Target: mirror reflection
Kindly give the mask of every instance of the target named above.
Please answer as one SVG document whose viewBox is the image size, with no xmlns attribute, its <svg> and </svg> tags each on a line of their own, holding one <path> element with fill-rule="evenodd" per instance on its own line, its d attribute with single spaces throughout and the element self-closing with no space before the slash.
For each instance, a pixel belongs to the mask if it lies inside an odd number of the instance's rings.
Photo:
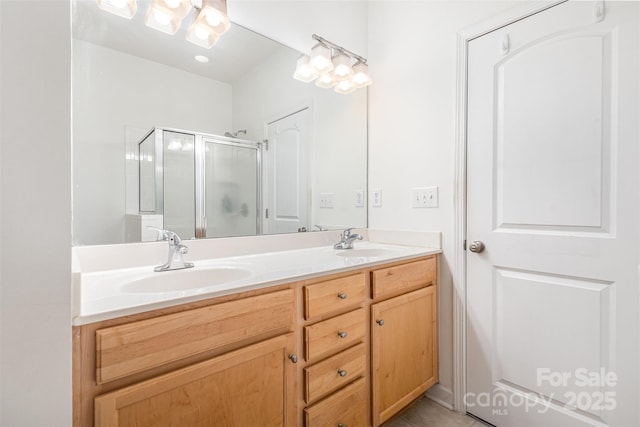
<svg viewBox="0 0 640 427">
<path fill-rule="evenodd" d="M 172 229 L 184 239 L 309 231 L 326 228 L 366 227 L 366 114 L 367 90 L 343 95 L 292 79 L 298 52 L 235 24 L 210 50 L 185 42 L 182 27 L 174 37 L 145 27 L 143 13 L 129 20 L 99 11 L 94 1 L 75 0 L 73 6 L 73 228 L 75 245 L 109 244 L 155 240 L 157 236 L 148 226 Z M 205 56 L 209 62 L 197 62 L 195 56 Z"/>
</svg>

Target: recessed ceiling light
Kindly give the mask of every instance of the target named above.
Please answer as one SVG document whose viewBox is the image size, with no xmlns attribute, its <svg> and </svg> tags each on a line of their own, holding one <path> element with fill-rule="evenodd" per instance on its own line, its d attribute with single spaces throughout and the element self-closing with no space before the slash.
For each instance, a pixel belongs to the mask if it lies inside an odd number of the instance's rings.
<svg viewBox="0 0 640 427">
<path fill-rule="evenodd" d="M 205 56 L 201 55 L 196 55 L 195 58 L 198 62 L 205 63 L 207 63 L 209 60 L 209 58 Z"/>
</svg>

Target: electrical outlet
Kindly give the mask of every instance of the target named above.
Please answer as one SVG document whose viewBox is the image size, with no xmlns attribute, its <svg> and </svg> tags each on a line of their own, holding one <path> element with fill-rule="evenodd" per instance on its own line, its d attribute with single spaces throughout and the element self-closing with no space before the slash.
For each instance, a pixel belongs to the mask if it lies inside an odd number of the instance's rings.
<svg viewBox="0 0 640 427">
<path fill-rule="evenodd" d="M 371 192 L 371 199 L 372 207 L 382 207 L 382 200 L 381 189 L 373 189 Z"/>
<path fill-rule="evenodd" d="M 438 207 L 438 187 L 430 187 L 426 188 L 414 188 L 412 191 L 412 206 L 415 208 L 431 208 Z"/>
<path fill-rule="evenodd" d="M 364 207 L 364 192 L 363 190 L 359 190 L 355 192 L 355 202 L 354 206 L 358 208 Z"/>
<path fill-rule="evenodd" d="M 319 207 L 322 208 L 334 208 L 334 193 L 320 193 L 320 200 Z"/>
</svg>

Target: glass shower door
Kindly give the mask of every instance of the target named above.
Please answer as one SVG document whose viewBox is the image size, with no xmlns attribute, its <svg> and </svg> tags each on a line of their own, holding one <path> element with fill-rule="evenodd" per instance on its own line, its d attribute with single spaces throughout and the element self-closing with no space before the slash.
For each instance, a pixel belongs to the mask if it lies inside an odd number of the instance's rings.
<svg viewBox="0 0 640 427">
<path fill-rule="evenodd" d="M 195 194 L 195 135 L 164 130 L 162 134 L 163 158 L 163 202 L 164 228 L 175 232 L 183 239 L 190 239 L 195 237 L 196 223 Z"/>
<path fill-rule="evenodd" d="M 259 232 L 258 220 L 259 198 L 259 156 L 257 146 L 204 139 L 204 217 L 205 237 L 221 237 L 255 235 Z"/>
</svg>

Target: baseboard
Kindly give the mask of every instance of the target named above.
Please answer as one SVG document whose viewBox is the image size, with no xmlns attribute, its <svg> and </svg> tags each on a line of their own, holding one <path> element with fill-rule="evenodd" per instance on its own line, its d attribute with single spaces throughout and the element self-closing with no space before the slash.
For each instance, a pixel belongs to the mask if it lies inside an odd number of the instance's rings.
<svg viewBox="0 0 640 427">
<path fill-rule="evenodd" d="M 429 389 L 425 394 L 425 396 L 437 403 L 453 411 L 453 395 L 452 391 L 446 388 L 438 383 Z"/>
</svg>

